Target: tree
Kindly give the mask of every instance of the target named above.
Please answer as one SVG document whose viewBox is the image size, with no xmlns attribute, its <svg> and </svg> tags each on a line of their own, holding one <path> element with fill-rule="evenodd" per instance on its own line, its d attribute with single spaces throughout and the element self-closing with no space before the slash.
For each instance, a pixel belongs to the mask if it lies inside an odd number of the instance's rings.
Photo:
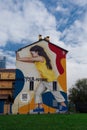
<svg viewBox="0 0 87 130">
<path fill-rule="evenodd" d="M 80 111 L 79 106 L 83 109 L 85 108 L 83 107 L 85 103 L 85 106 L 87 106 L 87 79 L 79 79 L 81 80 L 77 80 L 77 81 L 73 87 L 74 88 L 70 88 L 69 90 L 69 94 L 68 99 L 69 97 L 69 103 L 71 103 L 75 104 L 77 112 L 78 111 Z M 87 107 L 86 110 L 87 112 Z"/>
</svg>

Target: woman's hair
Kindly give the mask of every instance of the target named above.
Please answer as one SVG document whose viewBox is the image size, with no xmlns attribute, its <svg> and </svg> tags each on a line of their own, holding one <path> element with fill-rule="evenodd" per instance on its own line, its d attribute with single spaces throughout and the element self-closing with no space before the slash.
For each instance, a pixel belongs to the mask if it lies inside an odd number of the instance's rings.
<svg viewBox="0 0 87 130">
<path fill-rule="evenodd" d="M 46 62 L 47 68 L 52 69 L 52 64 L 51 66 L 50 60 L 43 48 L 40 46 L 36 45 L 32 47 L 31 46 L 30 51 L 34 51 L 39 53 L 38 54 L 39 56 L 43 56 L 46 60 Z"/>
</svg>

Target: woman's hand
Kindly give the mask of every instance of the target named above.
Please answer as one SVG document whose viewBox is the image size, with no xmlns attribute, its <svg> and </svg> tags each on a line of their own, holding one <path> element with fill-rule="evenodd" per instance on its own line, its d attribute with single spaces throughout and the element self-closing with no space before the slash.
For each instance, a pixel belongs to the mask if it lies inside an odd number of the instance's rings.
<svg viewBox="0 0 87 130">
<path fill-rule="evenodd" d="M 18 61 L 20 58 L 19 53 L 17 51 L 16 58 Z"/>
</svg>

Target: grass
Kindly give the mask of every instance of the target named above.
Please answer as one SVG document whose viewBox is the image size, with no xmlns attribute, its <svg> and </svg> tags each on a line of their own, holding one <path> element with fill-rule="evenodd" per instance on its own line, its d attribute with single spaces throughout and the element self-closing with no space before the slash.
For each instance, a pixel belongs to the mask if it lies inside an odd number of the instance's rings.
<svg viewBox="0 0 87 130">
<path fill-rule="evenodd" d="M 0 130 L 87 130 L 87 114 L 39 114 L 37 115 L 0 115 Z"/>
</svg>

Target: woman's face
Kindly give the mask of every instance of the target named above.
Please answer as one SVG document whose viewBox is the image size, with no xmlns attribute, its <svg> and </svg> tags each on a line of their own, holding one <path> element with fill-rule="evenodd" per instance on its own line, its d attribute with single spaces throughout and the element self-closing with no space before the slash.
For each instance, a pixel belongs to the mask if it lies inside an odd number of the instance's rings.
<svg viewBox="0 0 87 130">
<path fill-rule="evenodd" d="M 31 52 L 32 57 L 37 57 L 38 56 L 38 52 L 32 51 Z"/>
</svg>

